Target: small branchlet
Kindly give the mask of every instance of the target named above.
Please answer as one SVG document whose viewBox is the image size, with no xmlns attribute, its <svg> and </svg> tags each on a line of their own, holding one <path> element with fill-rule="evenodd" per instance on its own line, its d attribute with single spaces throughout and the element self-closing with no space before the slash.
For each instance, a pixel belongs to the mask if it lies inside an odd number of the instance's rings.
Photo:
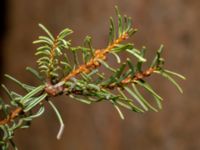
<svg viewBox="0 0 200 150">
<path fill-rule="evenodd" d="M 0 110 L 4 117 L 0 122 L 0 129 L 4 135 L 0 140 L 0 147 L 4 150 L 8 150 L 10 144 L 15 149 L 17 149 L 13 141 L 15 130 L 22 128 L 28 128 L 32 120 L 42 115 L 45 110 L 44 103 L 47 102 L 55 112 L 60 123 L 60 129 L 56 138 L 60 139 L 64 128 L 64 123 L 58 109 L 56 107 L 52 102 L 52 98 L 61 95 L 65 95 L 84 103 L 89 104 L 104 101 L 110 102 L 116 109 L 122 119 L 124 119 L 124 116 L 120 109 L 123 108 L 136 112 L 144 112 L 149 110 L 156 111 L 161 108 L 162 99 L 155 91 L 146 80 L 146 78 L 156 73 L 166 78 L 174 84 L 182 94 L 182 89 L 173 78 L 174 75 L 182 79 L 186 79 L 181 75 L 164 68 L 164 59 L 160 56 L 164 46 L 162 45 L 158 50 L 151 64 L 147 60 L 144 56 L 147 49 L 144 47 L 139 51 L 132 43 L 124 43 L 138 30 L 133 28 L 131 18 L 126 16 L 121 16 L 121 15 L 116 7 L 117 19 L 117 26 L 111 17 L 110 22 L 108 46 L 103 49 L 94 49 L 92 46 L 92 42 L 91 37 L 87 36 L 84 41 L 83 46 L 71 47 L 71 41 L 66 39 L 73 31 L 67 28 L 62 31 L 55 37 L 51 34 L 49 30 L 41 24 L 38 25 L 48 36 L 39 36 L 37 40 L 32 43 L 39 44 L 35 54 L 39 57 L 38 62 L 38 70 L 28 67 L 27 70 L 33 74 L 41 83 L 37 86 L 28 85 L 7 74 L 6 77 L 11 80 L 25 90 L 26 94 L 22 95 L 14 91 L 10 91 L 5 85 L 1 85 L 9 97 L 10 103 L 6 105 L 2 99 L 0 99 Z M 140 87 L 149 92 L 155 100 L 155 104 L 147 100 L 140 91 Z M 114 68 L 107 62 L 108 55 L 113 55 L 116 59 L 119 66 L 120 67 Z M 124 62 L 121 61 L 119 54 L 120 52 L 128 53 L 133 57 L 128 59 Z M 64 51 L 65 50 L 72 53 L 74 57 L 74 64 Z M 109 77 L 105 73 L 100 71 L 100 66 L 111 72 Z M 141 66 L 145 63 L 149 64 L 149 68 L 145 69 Z M 83 60 L 78 59 L 78 54 L 82 55 Z M 136 64 L 133 63 L 132 59 L 136 59 Z"/>
</svg>

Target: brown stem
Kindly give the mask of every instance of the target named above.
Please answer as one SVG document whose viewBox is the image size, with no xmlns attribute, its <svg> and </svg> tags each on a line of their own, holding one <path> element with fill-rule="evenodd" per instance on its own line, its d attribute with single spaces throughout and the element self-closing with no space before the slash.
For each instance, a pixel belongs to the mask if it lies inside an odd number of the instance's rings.
<svg viewBox="0 0 200 150">
<path fill-rule="evenodd" d="M 51 77 L 50 73 L 52 66 L 53 68 L 53 63 L 55 62 L 53 62 L 55 58 L 55 51 L 57 47 L 58 37 L 54 40 L 52 47 L 50 51 L 50 63 L 48 69 L 49 67 L 48 75 L 47 73 L 48 80 L 52 80 L 50 79 Z"/>
<path fill-rule="evenodd" d="M 23 113 L 23 111 L 21 107 L 20 107 L 18 108 L 17 108 L 10 113 L 6 118 L 0 121 L 0 125 L 4 125 L 7 124 L 19 116 L 19 114 Z"/>
<path fill-rule="evenodd" d="M 128 34 L 126 33 L 122 35 L 117 39 L 110 45 L 106 48 L 102 50 L 96 50 L 94 56 L 94 58 L 93 58 L 88 62 L 87 63 L 80 66 L 76 69 L 72 71 L 72 72 L 62 79 L 63 82 L 65 82 L 75 76 L 81 73 L 82 72 L 88 73 L 92 71 L 91 70 L 99 66 L 100 64 L 98 60 L 101 59 L 101 60 L 105 60 L 106 58 L 106 54 L 110 52 L 108 51 L 111 51 L 115 46 L 128 38 Z"/>
<path fill-rule="evenodd" d="M 150 68 L 152 67 L 149 68 L 146 70 L 145 71 L 136 73 L 134 77 L 129 76 L 123 80 L 118 84 L 114 83 L 103 87 L 106 88 L 113 89 L 113 88 L 121 86 L 123 84 L 136 83 L 136 81 L 144 79 L 144 78 L 149 76 L 157 69 L 155 68 Z"/>
</svg>

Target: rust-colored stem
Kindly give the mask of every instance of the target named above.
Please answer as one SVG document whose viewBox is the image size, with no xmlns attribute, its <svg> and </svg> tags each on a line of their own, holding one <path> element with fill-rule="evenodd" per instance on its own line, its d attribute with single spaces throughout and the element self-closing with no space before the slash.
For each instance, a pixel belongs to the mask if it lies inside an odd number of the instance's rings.
<svg viewBox="0 0 200 150">
<path fill-rule="evenodd" d="M 23 111 L 22 108 L 18 107 L 20 108 L 17 108 L 10 113 L 6 118 L 0 121 L 0 125 L 4 125 L 7 124 L 19 116 L 19 113 L 20 115 Z"/>
<path fill-rule="evenodd" d="M 144 79 L 144 78 L 149 76 L 157 69 L 155 68 L 148 68 L 148 69 L 142 72 L 140 72 L 136 73 L 134 77 L 129 76 L 123 80 L 118 84 L 112 83 L 114 84 L 107 85 L 106 88 L 112 89 L 121 85 L 121 84 L 125 84 L 134 83 L 138 80 Z"/>
<path fill-rule="evenodd" d="M 55 51 L 57 47 L 58 37 L 54 40 L 53 45 L 50 51 L 50 59 L 49 70 L 47 76 L 50 81 L 51 79 L 50 80 L 51 77 L 50 73 L 51 71 L 52 66 L 53 68 L 53 63 L 55 62 L 53 62 L 55 58 Z"/>
<path fill-rule="evenodd" d="M 128 34 L 126 33 L 122 35 L 117 39 L 110 45 L 106 48 L 102 50 L 96 50 L 93 58 L 88 62 L 87 63 L 80 66 L 76 69 L 72 71 L 72 72 L 62 79 L 63 82 L 65 82 L 75 76 L 81 73 L 82 72 L 88 73 L 92 71 L 91 70 L 99 66 L 100 64 L 99 59 L 104 60 L 106 59 L 106 54 L 110 52 L 108 51 L 111 51 L 115 46 L 128 38 Z"/>
</svg>

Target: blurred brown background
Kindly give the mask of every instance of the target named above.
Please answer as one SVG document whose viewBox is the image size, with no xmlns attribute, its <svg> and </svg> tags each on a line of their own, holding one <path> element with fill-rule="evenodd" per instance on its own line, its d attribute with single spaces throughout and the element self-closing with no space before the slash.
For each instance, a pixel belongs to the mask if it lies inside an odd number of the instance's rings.
<svg viewBox="0 0 200 150">
<path fill-rule="evenodd" d="M 8 73 L 25 82 L 35 84 L 37 83 L 30 74 L 25 71 L 26 66 L 36 66 L 34 54 L 35 47 L 31 44 L 41 32 L 37 25 L 39 21 L 44 24 L 55 34 L 65 27 L 71 27 L 75 32 L 72 37 L 73 43 L 78 46 L 87 34 L 93 36 L 94 47 L 104 47 L 106 44 L 108 29 L 108 22 L 109 16 L 114 15 L 114 5 L 118 5 L 122 13 L 132 16 L 135 26 L 141 30 L 131 39 L 139 47 L 146 45 L 149 50 L 148 57 L 154 56 L 152 55 L 162 42 L 165 46 L 164 56 L 166 59 L 166 67 L 185 75 L 187 80 L 180 83 L 184 90 L 184 95 L 179 94 L 175 88 L 167 81 L 161 78 L 154 78 L 153 81 L 154 86 L 165 99 L 162 110 L 158 113 L 149 112 L 144 115 L 134 113 L 124 110 L 126 120 L 122 121 L 114 109 L 108 104 L 101 103 L 90 106 L 76 102 L 66 97 L 60 99 L 55 101 L 63 115 L 66 126 L 63 138 L 59 141 L 56 140 L 58 125 L 57 120 L 52 110 L 48 108 L 45 114 L 38 119 L 34 120 L 30 129 L 25 130 L 21 130 L 16 133 L 16 140 L 21 150 L 148 150 L 200 150 L 200 93 L 199 82 L 200 80 L 198 66 L 200 63 L 199 54 L 200 46 L 199 42 L 200 36 L 200 1 L 196 0 L 90 0 L 14 0 L 1 0 L 1 16 L 0 43 L 1 47 L 0 56 L 1 69 L 0 73 Z M 10 82 L 1 81 L 10 85 Z"/>
</svg>

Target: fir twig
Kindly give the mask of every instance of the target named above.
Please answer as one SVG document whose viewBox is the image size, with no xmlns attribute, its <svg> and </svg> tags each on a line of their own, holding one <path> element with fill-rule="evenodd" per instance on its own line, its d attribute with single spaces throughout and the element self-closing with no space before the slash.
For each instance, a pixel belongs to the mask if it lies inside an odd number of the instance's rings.
<svg viewBox="0 0 200 150">
<path fill-rule="evenodd" d="M 65 95 L 84 103 L 89 104 L 104 101 L 109 101 L 117 111 L 122 120 L 124 116 L 121 110 L 122 107 L 135 112 L 144 112 L 150 110 L 157 111 L 163 107 L 161 105 L 162 99 L 155 91 L 145 79 L 155 73 L 160 75 L 166 78 L 176 86 L 181 93 L 183 92 L 181 88 L 172 76 L 174 76 L 185 79 L 182 75 L 171 71 L 164 68 L 164 60 L 161 56 L 161 52 L 163 51 L 163 45 L 160 46 L 153 61 L 150 64 L 145 57 L 146 48 L 144 47 L 139 51 L 133 44 L 124 42 L 134 34 L 138 30 L 133 28 L 131 18 L 120 14 L 118 9 L 116 6 L 117 20 L 117 25 L 115 25 L 113 18 L 110 18 L 110 23 L 108 43 L 110 44 L 103 49 L 93 49 L 91 37 L 87 36 L 84 41 L 83 46 L 71 47 L 71 41 L 66 39 L 73 31 L 67 28 L 61 31 L 55 38 L 46 27 L 41 24 L 38 25 L 48 36 L 39 36 L 37 40 L 32 43 L 39 44 L 35 54 L 39 57 L 38 62 L 38 69 L 27 67 L 27 70 L 40 80 L 40 84 L 36 86 L 28 85 L 20 81 L 9 75 L 5 76 L 25 90 L 26 94 L 22 95 L 14 91 L 9 90 L 5 85 L 2 85 L 11 103 L 7 104 L 0 98 L 0 110 L 4 117 L 0 122 L 0 130 L 2 130 L 3 136 L 0 140 L 0 147 L 4 150 L 8 150 L 9 144 L 17 149 L 16 145 L 14 143 L 13 138 L 15 130 L 21 128 L 28 128 L 32 120 L 42 115 L 45 110 L 43 103 L 48 102 L 56 113 L 60 124 L 60 128 L 56 139 L 60 139 L 64 129 L 64 123 L 61 115 L 56 107 L 51 101 L 55 97 L 61 95 Z M 146 99 L 140 91 L 138 87 L 141 87 L 151 94 L 155 100 L 156 106 L 155 106 Z M 136 58 L 136 64 L 129 58 L 124 62 L 122 62 L 119 53 L 125 52 Z M 112 67 L 107 61 L 108 55 L 111 54 L 116 58 L 119 67 Z M 105 73 L 100 71 L 100 65 L 111 71 L 111 75 L 108 77 Z M 67 50 L 73 54 L 74 58 L 74 64 L 72 64 L 67 54 L 63 50 Z M 143 63 L 148 63 L 150 68 L 143 69 Z M 83 60 L 79 61 L 78 53 L 82 55 Z"/>
</svg>

